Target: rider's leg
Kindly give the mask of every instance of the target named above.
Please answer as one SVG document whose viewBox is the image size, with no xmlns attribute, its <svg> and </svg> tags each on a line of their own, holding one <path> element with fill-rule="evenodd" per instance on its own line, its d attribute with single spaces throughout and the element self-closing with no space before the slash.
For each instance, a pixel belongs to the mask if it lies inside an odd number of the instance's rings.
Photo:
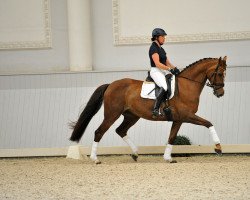
<svg viewBox="0 0 250 200">
<path fill-rule="evenodd" d="M 160 90 L 155 102 L 153 110 L 153 116 L 158 116 L 159 114 L 159 109 L 160 105 L 163 100 L 164 94 L 165 93 L 167 89 L 167 85 L 165 77 L 165 72 L 155 67 L 151 67 L 151 69 L 150 74 L 152 78 L 155 82 L 160 88 Z"/>
<path fill-rule="evenodd" d="M 157 97 L 156 98 L 152 113 L 154 117 L 155 116 L 158 116 L 160 114 L 159 109 L 160 106 L 162 101 L 163 101 L 165 92 L 165 90 L 161 87 L 159 91 L 159 93 Z"/>
<path fill-rule="evenodd" d="M 151 67 L 150 74 L 150 75 L 156 84 L 160 87 L 164 88 L 165 92 L 167 89 L 167 85 L 165 77 L 166 73 L 165 71 L 160 69 L 156 67 Z"/>
<path fill-rule="evenodd" d="M 167 90 L 168 92 L 166 100 L 168 101 L 171 95 L 171 77 L 173 76 L 167 77 L 169 76 L 165 76 L 166 78 L 167 86 Z M 169 107 L 169 105 L 168 103 L 166 108 L 164 108 L 164 112 L 168 115 L 172 114 L 171 113 L 171 111 Z"/>
</svg>

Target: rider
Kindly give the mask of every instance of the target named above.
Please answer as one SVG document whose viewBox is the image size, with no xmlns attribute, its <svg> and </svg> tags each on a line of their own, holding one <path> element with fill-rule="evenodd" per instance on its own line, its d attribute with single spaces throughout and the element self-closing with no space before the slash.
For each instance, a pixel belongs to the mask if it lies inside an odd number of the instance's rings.
<svg viewBox="0 0 250 200">
<path fill-rule="evenodd" d="M 149 50 L 149 55 L 151 66 L 150 75 L 154 81 L 160 88 L 159 94 L 156 98 L 155 104 L 152 113 L 154 117 L 159 116 L 159 108 L 164 96 L 165 91 L 167 91 L 167 85 L 165 77 L 167 74 L 171 73 L 175 75 L 179 73 L 179 70 L 173 65 L 172 65 L 167 57 L 165 50 L 161 47 L 164 44 L 167 34 L 163 29 L 159 28 L 155 28 L 152 32 L 152 37 L 151 39 L 152 43 Z"/>
</svg>

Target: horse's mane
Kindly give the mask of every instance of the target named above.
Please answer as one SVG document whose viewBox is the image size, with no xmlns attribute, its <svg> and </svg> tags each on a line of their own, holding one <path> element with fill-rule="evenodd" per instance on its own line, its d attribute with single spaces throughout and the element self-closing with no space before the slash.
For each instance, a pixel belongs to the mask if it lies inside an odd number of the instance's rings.
<svg viewBox="0 0 250 200">
<path fill-rule="evenodd" d="M 213 60 L 215 60 L 219 58 L 214 58 L 208 57 L 210 58 L 204 58 L 194 62 L 194 63 L 191 64 L 185 67 L 181 72 L 185 71 L 186 69 L 190 69 L 189 68 L 194 66 L 204 61 Z"/>
</svg>

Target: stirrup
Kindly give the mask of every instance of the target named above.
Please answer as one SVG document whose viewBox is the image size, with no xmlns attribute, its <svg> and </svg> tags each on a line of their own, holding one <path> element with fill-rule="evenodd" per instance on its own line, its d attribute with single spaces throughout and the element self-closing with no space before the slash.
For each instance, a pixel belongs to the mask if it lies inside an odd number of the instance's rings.
<svg viewBox="0 0 250 200">
<path fill-rule="evenodd" d="M 159 116 L 159 110 L 156 109 L 152 111 L 152 115 L 156 117 Z"/>
<path fill-rule="evenodd" d="M 159 116 L 162 116 L 162 112 L 161 114 L 160 109 L 154 109 L 152 112 L 152 117 L 155 118 Z"/>
<path fill-rule="evenodd" d="M 164 112 L 167 114 L 171 113 L 171 110 L 169 106 L 165 108 L 164 107 Z"/>
</svg>

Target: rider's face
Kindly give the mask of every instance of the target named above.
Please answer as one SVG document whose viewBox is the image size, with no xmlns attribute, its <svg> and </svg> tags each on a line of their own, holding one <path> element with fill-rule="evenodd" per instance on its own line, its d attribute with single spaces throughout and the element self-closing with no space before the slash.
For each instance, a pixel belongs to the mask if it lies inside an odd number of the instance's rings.
<svg viewBox="0 0 250 200">
<path fill-rule="evenodd" d="M 160 45 L 163 45 L 165 41 L 166 37 L 167 36 L 159 36 L 158 39 L 158 43 L 159 41 Z"/>
</svg>

